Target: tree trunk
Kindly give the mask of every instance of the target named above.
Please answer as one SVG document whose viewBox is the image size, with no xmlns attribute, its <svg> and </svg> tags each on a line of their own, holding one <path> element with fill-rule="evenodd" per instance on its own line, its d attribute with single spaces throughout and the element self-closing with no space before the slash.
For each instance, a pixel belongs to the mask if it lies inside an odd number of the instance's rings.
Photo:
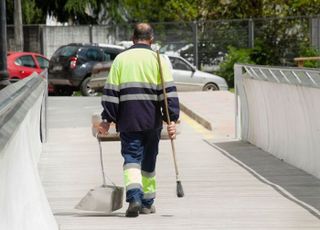
<svg viewBox="0 0 320 230">
<path fill-rule="evenodd" d="M 14 0 L 14 29 L 15 45 L 14 49 L 17 51 L 23 51 L 24 46 L 23 35 L 23 28 L 22 17 L 21 0 Z"/>
</svg>

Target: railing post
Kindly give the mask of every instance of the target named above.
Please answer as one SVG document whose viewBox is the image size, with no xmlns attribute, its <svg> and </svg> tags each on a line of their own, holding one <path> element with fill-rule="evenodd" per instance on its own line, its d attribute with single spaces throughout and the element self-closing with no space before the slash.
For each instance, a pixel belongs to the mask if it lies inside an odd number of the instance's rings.
<svg viewBox="0 0 320 230">
<path fill-rule="evenodd" d="M 254 48 L 254 21 L 250 18 L 248 22 L 248 48 Z"/>
<path fill-rule="evenodd" d="M 46 143 L 48 138 L 48 113 L 47 115 L 48 107 L 48 73 L 46 69 L 42 74 L 46 81 L 45 82 L 45 86 L 41 108 L 41 119 L 40 123 L 41 131 L 40 136 L 41 134 L 41 139 L 42 143 Z"/>
<path fill-rule="evenodd" d="M 241 139 L 241 110 L 240 112 L 241 107 L 239 105 L 239 95 L 238 82 L 239 78 L 242 73 L 242 67 L 239 65 L 235 64 L 234 66 L 234 70 L 235 92 L 235 138 L 237 139 Z"/>
</svg>

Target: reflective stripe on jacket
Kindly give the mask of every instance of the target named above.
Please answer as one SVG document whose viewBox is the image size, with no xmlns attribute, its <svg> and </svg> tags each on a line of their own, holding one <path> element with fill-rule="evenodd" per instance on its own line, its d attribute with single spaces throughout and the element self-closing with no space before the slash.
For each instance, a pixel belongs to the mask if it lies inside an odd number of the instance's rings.
<svg viewBox="0 0 320 230">
<path fill-rule="evenodd" d="M 164 106 L 164 100 L 158 63 L 156 54 L 149 46 L 142 44 L 137 44 L 118 55 L 114 61 L 110 70 L 104 89 L 102 99 L 102 103 L 104 110 L 101 117 L 117 124 L 118 130 L 122 132 L 143 131 L 162 127 L 162 120 L 166 121 Z M 167 64 L 165 59 L 161 56 L 161 63 L 165 85 L 166 92 L 167 92 L 170 120 L 177 121 L 179 117 L 179 102 L 175 86 L 170 69 Z"/>
</svg>

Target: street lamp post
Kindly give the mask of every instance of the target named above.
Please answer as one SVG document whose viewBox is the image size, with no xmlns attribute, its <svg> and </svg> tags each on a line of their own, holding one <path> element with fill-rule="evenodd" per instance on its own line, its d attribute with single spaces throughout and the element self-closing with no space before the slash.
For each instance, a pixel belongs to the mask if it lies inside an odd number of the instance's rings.
<svg viewBox="0 0 320 230">
<path fill-rule="evenodd" d="M 1 18 L 0 25 L 0 90 L 10 84 L 9 80 L 8 82 L 7 62 L 7 40 L 6 11 L 5 0 L 0 0 L 1 1 L 0 17 Z"/>
</svg>

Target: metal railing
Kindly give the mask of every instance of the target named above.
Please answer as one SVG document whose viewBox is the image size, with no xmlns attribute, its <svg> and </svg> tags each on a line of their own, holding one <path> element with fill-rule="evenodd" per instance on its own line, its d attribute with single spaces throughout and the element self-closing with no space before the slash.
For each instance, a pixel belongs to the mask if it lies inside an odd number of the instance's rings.
<svg viewBox="0 0 320 230">
<path fill-rule="evenodd" d="M 320 70 L 315 69 L 301 68 L 279 67 L 270 67 L 254 65 L 241 65 L 241 67 L 238 65 L 234 68 L 242 68 L 242 76 L 244 77 L 251 78 L 256 80 L 260 80 L 288 84 L 299 85 L 316 88 L 320 88 Z"/>
</svg>

